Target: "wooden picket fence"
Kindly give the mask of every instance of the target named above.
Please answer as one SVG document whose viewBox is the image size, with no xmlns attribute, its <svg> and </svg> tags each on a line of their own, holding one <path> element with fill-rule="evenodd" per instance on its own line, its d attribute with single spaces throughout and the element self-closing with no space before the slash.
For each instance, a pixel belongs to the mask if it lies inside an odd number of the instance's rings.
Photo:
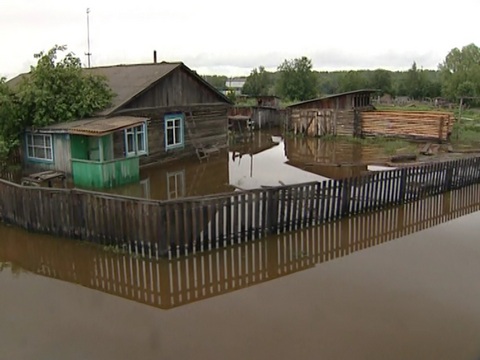
<svg viewBox="0 0 480 360">
<path fill-rule="evenodd" d="M 149 257 L 180 254 L 211 249 L 260 238 L 268 234 L 276 234 L 304 228 L 356 214 L 378 210 L 388 206 L 401 204 L 477 183 L 480 178 L 480 157 L 468 158 L 371 173 L 358 177 L 341 180 L 332 180 L 199 197 L 188 198 L 172 201 L 155 201 L 76 189 L 64 189 L 29 187 L 0 180 L 0 219 L 30 230 L 95 242 L 101 244 L 114 246 Z"/>
<path fill-rule="evenodd" d="M 63 241 L 47 236 L 37 236 L 32 239 L 18 235 L 16 231 L 3 230 L 0 245 L 0 259 L 37 274 L 66 281 L 156 307 L 167 309 L 209 298 L 268 281 L 313 267 L 317 264 L 329 261 L 397 239 L 403 236 L 427 229 L 480 210 L 480 183 L 471 186 L 381 210 L 326 223 L 296 231 L 273 235 L 257 241 L 245 242 L 232 246 L 170 259 L 153 259 L 108 251 L 92 246 L 82 246 L 76 241 Z M 437 250 L 432 246 L 432 253 Z"/>
</svg>

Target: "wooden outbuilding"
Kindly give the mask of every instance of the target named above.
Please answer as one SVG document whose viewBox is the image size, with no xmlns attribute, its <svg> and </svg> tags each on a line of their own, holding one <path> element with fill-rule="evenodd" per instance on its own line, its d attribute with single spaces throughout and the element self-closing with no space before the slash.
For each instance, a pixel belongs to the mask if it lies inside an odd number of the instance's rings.
<svg viewBox="0 0 480 360">
<path fill-rule="evenodd" d="M 358 113 L 360 111 L 373 109 L 372 100 L 372 94 L 377 91 L 370 88 L 342 93 L 330 95 L 297 103 L 287 107 L 287 130 L 292 131 L 296 134 L 301 133 L 313 136 L 336 135 L 347 135 L 345 136 L 359 135 L 361 131 Z"/>
</svg>

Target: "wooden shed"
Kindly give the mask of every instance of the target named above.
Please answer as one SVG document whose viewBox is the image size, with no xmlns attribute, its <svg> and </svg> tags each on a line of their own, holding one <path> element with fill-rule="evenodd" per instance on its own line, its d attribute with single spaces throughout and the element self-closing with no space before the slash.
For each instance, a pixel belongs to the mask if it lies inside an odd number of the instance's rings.
<svg viewBox="0 0 480 360">
<path fill-rule="evenodd" d="M 164 62 L 146 64 L 110 66 L 84 69 L 87 73 L 105 77 L 109 86 L 115 95 L 110 106 L 96 114 L 94 118 L 78 120 L 88 123 L 95 120 L 98 124 L 112 122 L 111 118 L 119 120 L 131 119 L 131 126 L 121 126 L 103 135 L 108 135 L 97 148 L 108 146 L 109 150 L 103 154 L 117 154 L 117 159 L 138 157 L 139 166 L 179 158 L 190 155 L 206 153 L 211 147 L 216 149 L 227 146 L 228 108 L 232 105 L 231 101 L 196 73 L 180 62 L 171 63 Z M 25 162 L 29 170 L 60 170 L 72 175 L 76 184 L 78 179 L 73 172 L 73 146 L 70 127 L 62 124 L 60 133 L 57 128 L 32 129 L 26 130 L 24 142 Z M 128 175 L 129 181 L 136 181 L 139 175 L 133 176 Z M 116 180 L 107 182 L 112 185 L 126 182 Z M 29 76 L 24 74 L 10 81 L 16 83 L 21 76 Z M 118 176 L 125 176 L 121 171 Z M 98 186 L 92 183 L 92 187 Z"/>
<path fill-rule="evenodd" d="M 342 93 L 330 95 L 297 103 L 287 107 L 287 130 L 292 131 L 296 134 L 301 133 L 311 136 L 338 135 L 343 135 L 350 136 L 359 135 L 361 131 L 360 122 L 358 115 L 358 111 L 369 110 L 373 109 L 372 100 L 372 94 L 377 91 L 370 88 Z"/>
</svg>

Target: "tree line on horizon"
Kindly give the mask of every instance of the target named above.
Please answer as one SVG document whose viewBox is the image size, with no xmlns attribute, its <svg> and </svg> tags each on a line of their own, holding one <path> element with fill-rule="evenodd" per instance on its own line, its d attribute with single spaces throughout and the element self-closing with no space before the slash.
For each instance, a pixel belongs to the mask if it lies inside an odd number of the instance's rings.
<svg viewBox="0 0 480 360">
<path fill-rule="evenodd" d="M 408 71 L 391 71 L 383 69 L 367 70 L 333 71 L 319 71 L 313 70 L 312 60 L 304 56 L 293 59 L 287 59 L 272 72 L 268 71 L 262 66 L 252 69 L 242 89 L 242 94 L 250 96 L 275 95 L 287 101 L 302 101 L 321 96 L 361 89 L 377 89 L 381 95 L 388 94 L 394 96 L 405 96 L 415 100 L 442 97 L 450 101 L 455 101 L 461 97 L 466 98 L 474 98 L 480 95 L 480 48 L 473 43 L 460 48 L 454 48 L 446 56 L 443 62 L 439 65 L 437 70 L 423 69 L 414 61 Z M 216 75 L 203 77 L 219 90 L 226 90 L 227 76 Z"/>
</svg>

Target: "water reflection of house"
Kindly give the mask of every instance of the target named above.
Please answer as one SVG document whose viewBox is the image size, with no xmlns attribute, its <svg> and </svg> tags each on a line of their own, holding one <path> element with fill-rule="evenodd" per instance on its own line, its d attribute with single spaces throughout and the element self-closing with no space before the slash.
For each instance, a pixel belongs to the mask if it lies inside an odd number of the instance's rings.
<svg viewBox="0 0 480 360">
<path fill-rule="evenodd" d="M 368 164 L 377 164 L 388 161 L 389 157 L 386 155 L 382 156 L 382 150 L 379 145 L 371 144 L 361 144 L 342 139 L 330 140 L 323 140 L 319 138 L 292 138 L 288 137 L 284 139 L 285 145 L 285 154 L 288 159 L 288 163 L 301 169 L 308 171 L 330 178 L 336 179 L 359 175 L 366 171 Z"/>
<path fill-rule="evenodd" d="M 30 170 L 59 170 L 72 175 L 75 185 L 87 187 L 110 187 L 139 181 L 139 166 L 167 159 L 174 159 L 193 154 L 200 148 L 211 146 L 221 147 L 227 145 L 227 110 L 232 102 L 197 74 L 182 63 L 154 63 L 149 64 L 121 65 L 83 69 L 88 74 L 99 75 L 104 77 L 115 95 L 110 106 L 97 113 L 94 118 L 84 119 L 62 124 L 57 124 L 38 129 L 29 129 L 24 139 L 25 161 Z M 15 89 L 27 73 L 10 80 L 9 85 Z"/>
<path fill-rule="evenodd" d="M 116 194 L 161 200 L 170 200 L 193 196 L 199 196 L 211 194 L 229 192 L 235 189 L 229 185 L 228 164 L 228 152 L 222 150 L 218 156 L 211 157 L 208 161 L 200 162 L 194 157 L 187 158 L 180 161 L 165 163 L 160 166 L 154 166 L 143 168 L 140 173 L 140 177 L 142 180 L 138 183 L 127 185 L 110 190 Z"/>
</svg>

